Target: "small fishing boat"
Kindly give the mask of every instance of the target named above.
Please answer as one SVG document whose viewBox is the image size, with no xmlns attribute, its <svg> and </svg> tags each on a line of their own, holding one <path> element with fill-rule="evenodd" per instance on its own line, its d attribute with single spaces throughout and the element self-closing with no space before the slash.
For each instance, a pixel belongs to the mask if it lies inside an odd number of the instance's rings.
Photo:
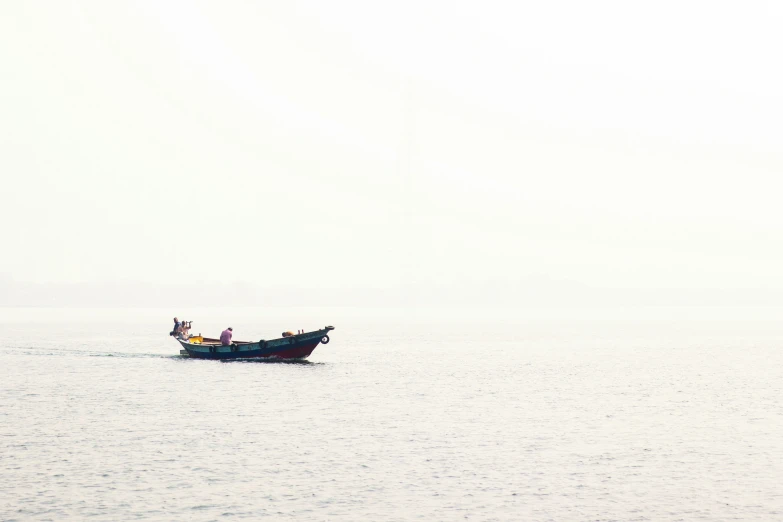
<svg viewBox="0 0 783 522">
<path fill-rule="evenodd" d="M 289 335 L 270 340 L 262 340 L 255 342 L 234 341 L 228 346 L 221 344 L 220 340 L 200 336 L 191 336 L 188 340 L 177 339 L 184 349 L 180 351 L 181 355 L 194 358 L 223 360 L 230 359 L 265 358 L 294 359 L 306 359 L 319 344 L 328 344 L 330 339 L 328 333 L 335 327 L 327 326 L 322 329 L 315 331 Z"/>
</svg>

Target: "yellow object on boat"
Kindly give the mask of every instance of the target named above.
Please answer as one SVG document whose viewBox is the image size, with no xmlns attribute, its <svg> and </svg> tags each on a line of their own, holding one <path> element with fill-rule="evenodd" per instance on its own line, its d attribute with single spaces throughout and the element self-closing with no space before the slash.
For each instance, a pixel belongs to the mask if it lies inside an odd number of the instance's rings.
<svg viewBox="0 0 783 522">
<path fill-rule="evenodd" d="M 193 336 L 188 339 L 188 343 L 189 342 L 193 344 L 201 344 L 203 341 L 203 337 L 201 336 Z"/>
</svg>

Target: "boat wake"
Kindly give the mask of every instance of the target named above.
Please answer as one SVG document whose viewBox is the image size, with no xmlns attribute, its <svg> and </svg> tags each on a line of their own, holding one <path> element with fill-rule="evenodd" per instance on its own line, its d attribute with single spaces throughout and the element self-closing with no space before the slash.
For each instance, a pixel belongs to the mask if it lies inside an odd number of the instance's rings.
<svg viewBox="0 0 783 522">
<path fill-rule="evenodd" d="M 2 351 L 8 354 L 33 356 L 74 357 L 104 357 L 127 358 L 150 358 L 173 359 L 179 359 L 183 357 L 169 354 L 143 353 L 121 352 L 101 352 L 92 350 L 66 349 L 59 350 L 55 349 L 26 346 L 24 347 L 14 347 Z"/>
</svg>

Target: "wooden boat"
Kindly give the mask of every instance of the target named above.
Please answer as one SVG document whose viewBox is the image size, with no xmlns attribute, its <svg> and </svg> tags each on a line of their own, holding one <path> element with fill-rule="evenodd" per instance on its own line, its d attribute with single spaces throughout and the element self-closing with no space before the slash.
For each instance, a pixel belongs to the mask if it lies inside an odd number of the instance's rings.
<svg viewBox="0 0 783 522">
<path fill-rule="evenodd" d="M 322 329 L 315 331 L 292 335 L 270 340 L 262 340 L 255 342 L 234 341 L 230 346 L 221 345 L 221 340 L 199 336 L 192 336 L 187 340 L 177 339 L 184 349 L 180 351 L 181 355 L 195 358 L 224 360 L 229 359 L 264 358 L 295 359 L 306 359 L 319 344 L 328 344 L 329 340 L 328 332 L 335 328 L 332 326 L 327 326 Z"/>
</svg>

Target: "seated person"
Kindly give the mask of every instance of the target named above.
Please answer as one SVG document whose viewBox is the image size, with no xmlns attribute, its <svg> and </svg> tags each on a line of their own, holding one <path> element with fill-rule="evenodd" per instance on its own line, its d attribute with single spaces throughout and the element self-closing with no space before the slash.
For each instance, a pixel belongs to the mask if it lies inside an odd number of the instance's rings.
<svg viewBox="0 0 783 522">
<path fill-rule="evenodd" d="M 231 327 L 229 327 L 221 333 L 220 338 L 221 345 L 226 346 L 230 346 L 232 338 L 233 330 Z"/>
<path fill-rule="evenodd" d="M 172 336 L 178 335 L 179 332 L 181 327 L 181 322 L 179 322 L 177 317 L 173 317 L 174 322 L 174 326 L 173 329 L 170 333 L 171 337 Z"/>
</svg>

